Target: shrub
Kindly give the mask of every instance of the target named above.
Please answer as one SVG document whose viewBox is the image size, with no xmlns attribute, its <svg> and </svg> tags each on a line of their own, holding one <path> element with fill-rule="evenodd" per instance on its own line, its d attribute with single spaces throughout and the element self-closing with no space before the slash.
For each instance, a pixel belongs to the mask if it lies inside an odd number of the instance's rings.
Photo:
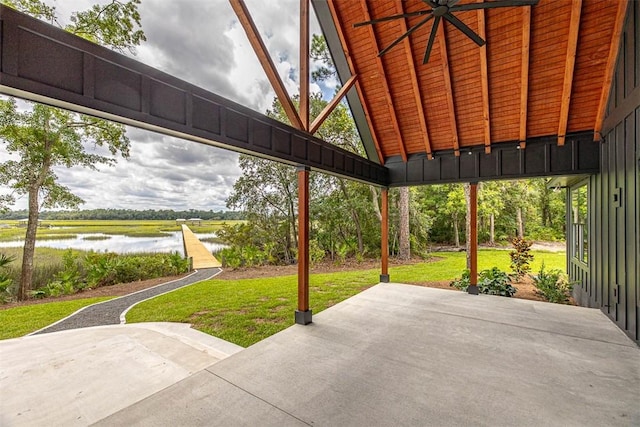
<svg viewBox="0 0 640 427">
<path fill-rule="evenodd" d="M 181 255 L 176 251 L 169 254 L 168 261 L 172 274 L 176 275 L 189 270 L 189 260 Z"/>
<path fill-rule="evenodd" d="M 11 292 L 11 287 L 13 284 L 13 279 L 5 270 L 8 265 L 15 260 L 15 257 L 4 255 L 6 254 L 0 254 L 0 269 L 3 269 L 0 272 L 0 303 L 5 303 L 11 300 L 13 296 Z"/>
<path fill-rule="evenodd" d="M 563 272 L 557 269 L 552 269 L 546 272 L 544 262 L 537 276 L 533 278 L 537 290 L 536 292 L 550 302 L 563 304 L 568 302 L 574 284 L 568 280 L 568 276 Z"/>
<path fill-rule="evenodd" d="M 465 269 L 462 274 L 460 278 L 457 278 L 453 280 L 450 284 L 450 286 L 465 292 L 467 291 L 470 284 L 470 273 L 469 269 Z"/>
<path fill-rule="evenodd" d="M 77 292 L 77 291 L 72 282 L 65 282 L 58 280 L 54 280 L 45 286 L 31 292 L 31 296 L 37 298 L 52 297 L 56 297 L 60 296 L 73 294 Z"/>
<path fill-rule="evenodd" d="M 531 269 L 530 264 L 533 260 L 533 255 L 529 253 L 532 243 L 521 238 L 513 238 L 512 243 L 514 250 L 510 252 L 511 262 L 510 266 L 516 275 L 518 279 L 522 276 L 528 273 Z"/>
<path fill-rule="evenodd" d="M 508 297 L 511 297 L 518 291 L 511 283 L 509 276 L 504 272 L 500 271 L 497 267 L 493 267 L 493 268 L 481 271 L 478 278 L 478 289 L 479 293 L 491 295 L 496 295 Z M 460 278 L 456 279 L 450 283 L 450 286 L 454 287 L 462 291 L 467 291 L 470 284 L 470 271 L 466 269 Z"/>
<path fill-rule="evenodd" d="M 479 276 L 478 285 L 479 292 L 484 294 L 504 296 L 507 297 L 512 297 L 517 292 L 516 288 L 512 286 L 511 281 L 507 273 L 500 271 L 496 266 L 490 269 L 482 271 Z"/>
<path fill-rule="evenodd" d="M 60 287 L 65 290 L 63 294 L 67 295 L 74 292 L 76 290 L 80 290 L 84 288 L 85 284 L 81 279 L 80 269 L 78 263 L 78 258 L 71 249 L 68 250 L 63 253 L 63 269 L 55 275 L 55 281 L 60 282 Z M 74 291 L 68 291 L 73 289 Z"/>
<path fill-rule="evenodd" d="M 234 269 L 238 268 L 242 266 L 242 256 L 239 250 L 233 247 L 223 249 L 219 252 L 219 256 L 222 263 L 224 267 L 228 267 Z"/>
<path fill-rule="evenodd" d="M 309 261 L 311 266 L 315 266 L 325 258 L 325 252 L 320 246 L 317 240 L 314 239 L 309 241 Z"/>
</svg>

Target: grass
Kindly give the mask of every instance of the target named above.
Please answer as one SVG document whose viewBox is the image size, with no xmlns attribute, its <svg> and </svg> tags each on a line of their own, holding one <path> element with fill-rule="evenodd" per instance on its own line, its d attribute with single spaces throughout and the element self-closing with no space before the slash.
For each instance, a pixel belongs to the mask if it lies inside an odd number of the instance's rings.
<svg viewBox="0 0 640 427">
<path fill-rule="evenodd" d="M 0 310 L 0 324 L 2 327 L 0 330 L 0 339 L 6 339 L 20 337 L 49 325 L 73 313 L 83 307 L 113 298 L 111 297 L 100 297 L 98 298 L 92 298 L 39 304 L 23 306 Z"/>
<path fill-rule="evenodd" d="M 137 305 L 127 313 L 127 322 L 167 321 L 172 322 L 192 323 L 194 328 L 223 339 L 246 347 L 286 328 L 292 324 L 297 302 L 297 275 L 280 277 L 226 281 L 227 280 L 210 280 L 190 286 Z M 310 277 L 310 303 L 315 314 L 377 283 L 378 270 L 366 270 L 342 273 L 315 274 Z"/>
<path fill-rule="evenodd" d="M 417 283 L 421 282 L 451 280 L 461 275 L 466 266 L 466 252 L 440 252 L 432 254 L 437 258 L 442 258 L 436 262 L 399 266 L 390 268 L 390 276 L 392 281 L 406 283 Z M 506 272 L 510 272 L 510 259 L 508 250 L 480 249 L 478 257 L 478 272 L 495 266 Z M 563 252 L 531 251 L 535 258 L 531 266 L 531 272 L 537 272 L 544 261 L 546 267 L 559 269 L 563 271 L 566 269 L 566 254 Z"/>
<path fill-rule="evenodd" d="M 248 346 L 284 329 L 293 324 L 293 314 L 296 308 L 297 296 L 297 276 L 236 280 L 211 280 L 193 285 L 139 304 L 127 313 L 127 322 L 163 321 L 189 323 L 196 329 L 242 346 Z M 310 275 L 310 304 L 313 311 L 317 313 L 378 283 L 379 269 L 364 270 Z M 393 282 L 414 283 L 432 281 L 451 280 L 462 273 L 466 261 L 465 254 L 459 252 L 451 253 L 437 253 L 438 261 L 392 267 L 389 274 Z M 479 270 L 496 266 L 505 271 L 509 270 L 509 251 L 499 250 L 480 250 Z M 565 254 L 537 251 L 532 251 L 535 257 L 532 267 L 534 272 L 543 261 L 550 268 L 564 268 Z"/>
<path fill-rule="evenodd" d="M 211 280 L 180 289 L 137 305 L 127 313 L 127 322 L 167 321 L 193 324 L 194 328 L 242 346 L 248 346 L 284 329 L 293 324 L 293 316 L 297 302 L 297 275 L 279 277 L 236 280 Z M 14 338 L 37 330 L 65 317 L 84 306 L 111 298 L 110 297 L 46 303 L 0 310 L 0 339 Z M 379 268 L 363 270 L 310 275 L 310 304 L 313 312 L 317 313 L 350 297 L 378 283 Z M 465 266 L 465 252 L 442 252 L 435 254 L 437 261 L 390 267 L 390 275 L 393 282 L 414 283 L 433 281 L 451 280 L 460 275 Z M 509 271 L 509 250 L 479 250 L 479 270 L 496 266 L 505 271 Z M 565 269 L 566 254 L 540 251 L 531 251 L 535 256 L 531 271 L 538 271 L 542 262 L 550 269 L 554 268 Z M 52 262 L 58 261 L 64 251 L 38 247 L 36 255 Z"/>
</svg>

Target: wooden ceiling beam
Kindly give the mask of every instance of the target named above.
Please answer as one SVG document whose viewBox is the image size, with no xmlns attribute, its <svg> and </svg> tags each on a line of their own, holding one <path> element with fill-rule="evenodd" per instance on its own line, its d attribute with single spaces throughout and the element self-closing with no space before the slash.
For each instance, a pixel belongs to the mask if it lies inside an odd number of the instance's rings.
<svg viewBox="0 0 640 427">
<path fill-rule="evenodd" d="M 351 75 L 355 77 L 357 75 L 355 66 L 351 57 L 347 40 L 344 35 L 342 23 L 340 21 L 339 15 L 336 7 L 335 0 L 327 0 L 327 4 L 335 21 L 337 34 L 344 52 Z M 370 130 L 376 151 L 381 165 L 384 165 L 385 161 L 378 138 L 377 139 L 376 129 L 373 124 L 372 117 L 369 111 L 368 103 L 363 89 L 358 80 L 356 78 L 355 83 L 356 90 L 360 99 L 367 123 Z"/>
<path fill-rule="evenodd" d="M 520 95 L 520 121 L 519 136 L 520 148 L 524 149 L 526 147 L 527 131 L 527 120 L 529 72 L 530 39 L 531 23 L 531 7 L 522 7 L 522 33 L 521 56 L 521 63 L 520 86 L 521 90 Z"/>
<path fill-rule="evenodd" d="M 446 95 L 450 121 L 449 119 L 452 135 L 452 143 L 455 155 L 459 157 L 460 151 L 456 120 L 456 115 L 451 80 L 451 75 L 448 60 L 447 45 L 444 30 L 444 21 L 437 28 L 437 39 L 439 47 L 441 60 L 441 64 L 444 81 L 444 88 Z"/>
<path fill-rule="evenodd" d="M 373 44 L 375 51 L 375 60 L 376 64 L 383 88 L 392 126 L 397 136 L 398 146 L 403 161 L 407 162 L 407 154 L 396 114 L 396 110 L 394 105 L 387 79 L 387 76 L 384 65 L 380 56 L 378 56 L 378 52 L 380 51 L 376 37 L 374 27 L 373 25 L 368 25 L 370 39 Z M 367 0 L 361 0 L 361 4 L 363 11 L 365 21 L 369 21 L 372 19 L 370 15 Z"/>
<path fill-rule="evenodd" d="M 353 87 L 357 80 L 357 76 L 354 75 L 345 83 L 334 97 L 331 102 L 327 104 L 323 110 L 315 119 L 310 126 L 309 133 L 314 134 L 339 103 L 349 90 Z"/>
<path fill-rule="evenodd" d="M 309 104 L 309 66 L 310 62 L 309 51 L 309 40 L 310 36 L 309 23 L 309 0 L 300 0 L 300 46 L 299 44 L 300 70 L 299 76 L 300 84 L 300 98 L 299 109 L 300 119 L 304 130 L 309 130 L 309 113 L 310 109 Z"/>
<path fill-rule="evenodd" d="M 611 89 L 611 85 L 615 69 L 625 17 L 628 4 L 628 0 L 619 0 L 608 57 L 598 109 L 594 126 L 594 141 L 601 141 L 602 137 L 601 133 L 602 127 Z"/>
<path fill-rule="evenodd" d="M 433 159 L 433 155 L 426 120 L 421 91 L 418 82 L 415 63 L 409 36 L 404 41 L 404 46 L 407 59 L 407 66 L 415 100 L 418 118 L 427 156 L 429 160 Z M 397 14 L 403 14 L 405 13 L 403 0 L 396 0 L 396 8 Z M 405 34 L 408 30 L 405 19 L 399 19 L 401 34 Z"/>
<path fill-rule="evenodd" d="M 558 146 L 564 145 L 570 107 L 576 52 L 579 32 L 582 7 L 582 0 L 573 0 L 572 5 L 569 33 L 566 55 L 563 88 L 561 100 L 561 107 L 557 134 L 558 136 Z"/>
<path fill-rule="evenodd" d="M 300 130 L 306 130 L 286 89 L 268 52 L 267 48 L 260 36 L 256 26 L 243 0 L 229 0 L 229 1 L 241 24 L 247 36 L 249 41 L 261 64 L 292 126 Z"/>
<path fill-rule="evenodd" d="M 485 44 L 480 47 L 480 64 L 481 80 L 483 115 L 483 128 L 484 132 L 485 154 L 491 154 L 491 142 L 490 119 L 489 96 L 488 66 L 487 61 L 487 45 Z M 478 24 L 478 35 L 484 40 L 486 40 L 485 15 L 484 9 L 477 10 Z"/>
</svg>

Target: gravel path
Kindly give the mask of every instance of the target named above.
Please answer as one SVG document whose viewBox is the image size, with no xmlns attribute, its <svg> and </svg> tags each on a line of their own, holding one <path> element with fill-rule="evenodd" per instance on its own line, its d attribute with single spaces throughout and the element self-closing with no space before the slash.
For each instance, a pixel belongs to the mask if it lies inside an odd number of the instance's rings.
<svg viewBox="0 0 640 427">
<path fill-rule="evenodd" d="M 211 268 L 197 270 L 192 274 L 181 279 L 169 282 L 144 290 L 104 302 L 88 306 L 54 324 L 33 333 L 32 335 L 95 326 L 117 324 L 121 324 L 120 315 L 135 304 L 142 301 L 201 281 L 209 279 L 220 273 L 222 270 L 218 268 Z"/>
</svg>

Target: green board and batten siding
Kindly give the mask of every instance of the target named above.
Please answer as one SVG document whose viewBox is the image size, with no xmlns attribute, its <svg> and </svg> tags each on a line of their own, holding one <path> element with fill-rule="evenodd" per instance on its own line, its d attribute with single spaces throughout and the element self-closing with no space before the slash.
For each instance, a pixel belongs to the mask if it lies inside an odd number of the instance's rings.
<svg viewBox="0 0 640 427">
<path fill-rule="evenodd" d="M 640 2 L 630 1 L 627 13 L 603 131 L 605 141 L 601 146 L 601 169 L 599 174 L 591 176 L 588 180 L 588 208 L 589 250 L 586 264 L 573 257 L 569 250 L 569 273 L 572 279 L 578 281 L 574 294 L 581 305 L 599 308 L 633 339 L 640 343 L 640 136 Z M 569 222 L 571 213 L 568 209 L 567 215 Z"/>
</svg>

